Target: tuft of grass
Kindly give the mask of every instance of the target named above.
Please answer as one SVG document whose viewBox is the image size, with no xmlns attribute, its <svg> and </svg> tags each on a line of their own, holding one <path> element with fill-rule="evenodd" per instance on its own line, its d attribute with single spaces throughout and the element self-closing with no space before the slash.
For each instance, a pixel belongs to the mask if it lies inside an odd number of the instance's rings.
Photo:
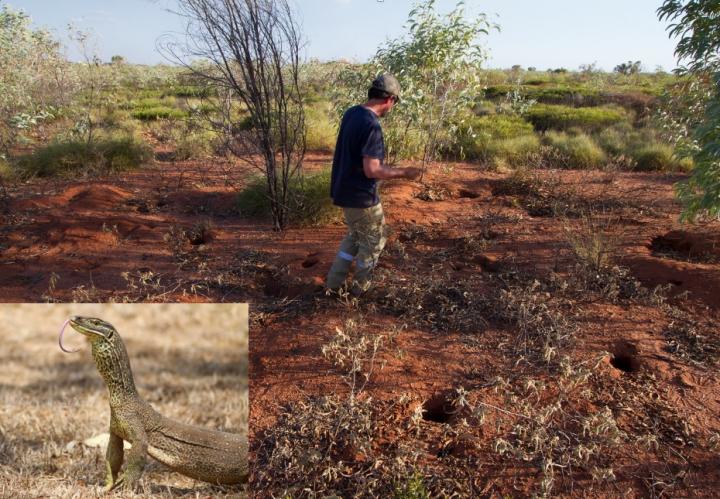
<svg viewBox="0 0 720 499">
<path fill-rule="evenodd" d="M 149 146 L 131 137 L 100 140 L 96 142 L 70 141 L 55 143 L 39 149 L 28 156 L 19 159 L 17 167 L 20 175 L 24 177 L 38 176 L 45 177 L 68 174 L 107 173 L 129 170 L 138 167 L 152 157 L 152 152 Z"/>
<path fill-rule="evenodd" d="M 290 182 L 290 188 L 289 205 L 291 222 L 300 225 L 317 225 L 329 222 L 338 217 L 340 212 L 333 205 L 329 196 L 331 171 L 329 167 L 320 171 L 293 178 Z M 264 176 L 258 176 L 251 180 L 245 189 L 238 194 L 238 207 L 242 214 L 252 216 L 268 216 L 270 212 L 270 204 L 267 192 L 266 180 Z"/>
<path fill-rule="evenodd" d="M 176 102 L 174 98 L 168 98 L 158 94 L 152 94 L 146 95 L 142 94 L 131 96 L 126 96 L 124 100 L 119 103 L 119 109 L 126 110 L 137 111 L 147 109 L 161 107 L 174 107 Z"/>
<path fill-rule="evenodd" d="M 306 118 L 306 144 L 308 150 L 329 152 L 333 151 L 336 142 L 337 130 L 335 125 L 331 119 L 332 110 L 327 102 L 319 102 L 305 108 Z"/>
<path fill-rule="evenodd" d="M 616 127 L 608 127 L 593 136 L 594 139 L 599 146 L 610 155 L 617 155 L 626 153 L 628 145 L 628 134 L 626 130 L 622 131 Z"/>
<path fill-rule="evenodd" d="M 650 128 L 635 129 L 628 124 L 620 124 L 607 128 L 598 133 L 594 134 L 593 138 L 606 153 L 614 158 L 623 157 L 629 160 L 625 168 L 643 171 L 661 171 L 665 172 L 680 171 L 688 171 L 692 169 L 693 163 L 691 158 L 681 158 L 676 155 L 673 147 L 661 140 L 657 131 Z"/>
<path fill-rule="evenodd" d="M 572 251 L 575 263 L 565 281 L 557 284 L 559 289 L 563 289 L 568 295 L 585 299 L 589 296 L 595 295 L 614 303 L 624 300 L 635 299 L 656 305 L 664 301 L 664 290 L 660 287 L 651 290 L 646 288 L 636 279 L 627 268 L 617 265 L 614 260 L 619 243 L 619 238 L 616 234 L 613 220 L 594 217 L 590 214 L 585 214 L 576 227 L 565 226 L 566 239 Z"/>
<path fill-rule="evenodd" d="M 10 164 L 0 155 L 0 179 L 7 179 L 12 177 L 14 173 L 12 168 Z"/>
<path fill-rule="evenodd" d="M 614 107 L 581 107 L 577 108 L 561 105 L 536 104 L 528 110 L 526 118 L 534 125 L 535 129 L 540 131 L 551 130 L 565 130 L 576 127 L 586 131 L 596 131 L 617 123 L 629 120 L 627 113 L 623 109 Z"/>
<path fill-rule="evenodd" d="M 431 496 L 425 485 L 422 474 L 416 471 L 413 475 L 408 478 L 406 482 L 397 484 L 394 493 L 394 499 L 429 499 Z"/>
<path fill-rule="evenodd" d="M 540 139 L 535 135 L 521 135 L 521 136 L 494 141 L 488 144 L 487 151 L 492 159 L 493 164 L 497 166 L 500 164 L 507 164 L 511 166 L 520 166 L 525 163 L 528 157 L 538 152 L 540 148 Z"/>
<path fill-rule="evenodd" d="M 665 172 L 678 171 L 686 171 L 692 168 L 692 161 L 688 159 L 678 159 L 675 154 L 673 148 L 669 145 L 657 142 L 653 142 L 642 146 L 632 152 L 631 155 L 636 163 L 636 170 L 643 171 L 661 171 Z"/>
<path fill-rule="evenodd" d="M 519 117 L 506 115 L 488 115 L 473 118 L 461 128 L 460 137 L 455 154 L 469 159 L 490 162 L 494 160 L 505 160 L 510 163 L 517 164 L 529 153 L 537 149 L 539 142 L 531 124 Z"/>
<path fill-rule="evenodd" d="M 133 111 L 130 115 L 134 118 L 143 121 L 151 121 L 163 119 L 180 119 L 188 116 L 187 112 L 179 109 L 163 106 L 159 106 L 157 107 L 144 108 Z"/>
<path fill-rule="evenodd" d="M 187 131 L 189 132 L 177 134 L 175 141 L 176 146 L 175 155 L 175 159 L 180 160 L 197 159 L 211 156 L 215 149 L 215 143 L 217 136 L 215 132 L 211 131 Z"/>
<path fill-rule="evenodd" d="M 597 220 L 587 215 L 580 220 L 580 226 L 574 229 L 567 226 L 565 228 L 566 238 L 578 262 L 588 269 L 590 273 L 598 273 L 612 265 L 618 243 L 617 238 L 611 235 L 612 224 L 608 221 Z"/>
<path fill-rule="evenodd" d="M 525 85 L 521 85 L 521 92 L 529 98 L 541 103 L 556 104 L 583 105 L 596 105 L 603 102 L 600 93 L 597 89 L 577 86 L 568 86 L 564 85 L 548 87 L 542 85 L 547 82 L 537 80 L 528 80 Z M 517 87 L 514 85 L 505 84 L 492 86 L 487 88 L 485 94 L 487 99 L 496 99 L 505 97 Z"/>
<path fill-rule="evenodd" d="M 551 131 L 544 134 L 544 141 L 558 152 L 568 167 L 584 169 L 598 168 L 604 165 L 607 160 L 605 153 L 602 148 L 595 143 L 591 137 L 583 133 L 572 135 L 562 132 L 557 132 Z"/>
<path fill-rule="evenodd" d="M 214 93 L 210 87 L 204 87 L 188 85 L 176 85 L 166 92 L 177 97 L 205 98 L 212 96 Z"/>
</svg>

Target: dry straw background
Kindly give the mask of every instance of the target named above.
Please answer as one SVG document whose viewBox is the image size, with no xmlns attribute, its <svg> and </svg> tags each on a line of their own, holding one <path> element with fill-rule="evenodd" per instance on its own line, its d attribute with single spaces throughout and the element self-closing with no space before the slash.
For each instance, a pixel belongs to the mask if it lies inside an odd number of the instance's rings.
<svg viewBox="0 0 720 499">
<path fill-rule="evenodd" d="M 0 310 L 0 497 L 51 497 L 78 498 L 102 496 L 105 447 L 89 447 L 82 441 L 108 431 L 109 413 L 107 390 L 97 371 L 85 339 L 69 327 L 65 333 L 65 347 L 82 349 L 71 356 L 60 352 L 57 341 L 60 326 L 71 315 L 95 316 L 112 323 L 125 341 L 139 392 L 159 412 L 178 421 L 247 435 L 248 403 L 248 309 L 246 304 L 2 304 Z M 139 494 L 125 493 L 115 497 L 243 497 L 245 490 L 217 487 L 190 479 L 171 471 L 150 459 Z"/>
</svg>

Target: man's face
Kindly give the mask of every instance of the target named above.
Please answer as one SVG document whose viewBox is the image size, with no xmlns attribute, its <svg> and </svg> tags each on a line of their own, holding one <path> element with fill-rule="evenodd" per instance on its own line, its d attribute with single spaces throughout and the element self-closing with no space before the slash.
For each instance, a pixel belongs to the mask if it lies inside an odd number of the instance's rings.
<svg viewBox="0 0 720 499">
<path fill-rule="evenodd" d="M 384 105 L 379 115 L 382 117 L 386 115 L 394 106 L 397 103 L 398 99 L 396 96 L 391 96 L 386 99 L 386 100 Z"/>
</svg>

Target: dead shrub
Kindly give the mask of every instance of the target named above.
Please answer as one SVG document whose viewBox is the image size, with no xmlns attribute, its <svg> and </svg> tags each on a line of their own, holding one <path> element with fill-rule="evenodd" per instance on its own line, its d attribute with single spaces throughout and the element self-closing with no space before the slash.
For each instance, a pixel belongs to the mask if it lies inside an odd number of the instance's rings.
<svg viewBox="0 0 720 499">
<path fill-rule="evenodd" d="M 676 307 L 668 307 L 667 315 L 670 320 L 663 333 L 666 338 L 668 351 L 701 367 L 714 366 L 720 364 L 720 339 L 712 321 L 708 319 L 699 319 L 694 315 Z"/>
<path fill-rule="evenodd" d="M 602 362 L 604 353 L 595 360 L 583 362 L 572 362 L 569 357 L 560 358 L 558 375 L 550 383 L 527 377 L 512 383 L 499 377 L 495 384 L 495 391 L 503 395 L 505 399 L 502 410 L 496 411 L 503 420 L 496 424 L 501 428 L 509 424 L 507 432 L 500 431 L 493 444 L 494 451 L 503 456 L 536 465 L 541 470 L 536 493 L 539 497 L 550 497 L 560 480 L 567 479 L 572 480 L 573 471 L 582 470 L 591 475 L 594 481 L 615 481 L 611 451 L 617 448 L 627 440 L 627 435 L 620 428 L 611 410 L 606 406 L 598 410 L 577 409 L 571 401 L 585 398 L 582 393 L 590 388 L 590 380 Z"/>
<path fill-rule="evenodd" d="M 421 190 L 414 194 L 415 197 L 424 201 L 432 202 L 435 201 L 443 201 L 449 198 L 451 194 L 449 190 L 445 186 L 427 183 L 422 186 Z"/>
<path fill-rule="evenodd" d="M 574 263 L 571 267 L 566 278 L 556 274 L 552 277 L 558 289 L 575 298 L 584 298 L 604 299 L 614 303 L 624 300 L 634 299 L 653 304 L 663 304 L 666 294 L 666 288 L 658 287 L 651 290 L 644 287 L 631 273 L 629 269 L 616 264 L 614 259 L 619 239 L 614 219 L 598 217 L 592 214 L 585 214 L 574 228 L 566 223 L 565 228 L 566 239 L 570 248 Z"/>
<path fill-rule="evenodd" d="M 557 360 L 560 349 L 572 342 L 577 325 L 571 320 L 567 304 L 560 304 L 550 292 L 551 288 L 548 284 L 536 279 L 530 280 L 521 278 L 516 274 L 499 275 L 488 288 L 490 292 L 481 298 L 481 308 L 483 316 L 491 320 L 510 325 L 518 329 L 517 344 L 518 353 L 529 360 L 540 357 L 544 363 L 553 363 Z"/>
<path fill-rule="evenodd" d="M 325 358 L 332 362 L 335 366 L 343 371 L 342 377 L 350 389 L 351 402 L 363 391 L 375 367 L 376 356 L 384 340 L 385 335 L 375 335 L 371 337 L 363 333 L 355 320 L 348 319 L 343 329 L 337 327 L 335 338 L 329 343 L 322 347 L 322 353 Z"/>
<path fill-rule="evenodd" d="M 437 332 L 459 331 L 464 332 L 477 332 L 486 322 L 479 307 L 481 296 L 473 279 L 454 281 L 447 275 L 417 275 L 409 279 L 395 273 L 387 272 L 378 272 L 376 289 L 373 298 L 382 311 L 395 315 L 402 321 Z"/>
<path fill-rule="evenodd" d="M 564 227 L 566 238 L 577 260 L 593 271 L 599 271 L 612 263 L 614 254 L 618 245 L 618 237 L 613 234 L 613 229 L 617 227 L 611 219 L 600 219 L 587 213 L 580 221 L 579 226 L 574 229 L 567 224 Z"/>
</svg>

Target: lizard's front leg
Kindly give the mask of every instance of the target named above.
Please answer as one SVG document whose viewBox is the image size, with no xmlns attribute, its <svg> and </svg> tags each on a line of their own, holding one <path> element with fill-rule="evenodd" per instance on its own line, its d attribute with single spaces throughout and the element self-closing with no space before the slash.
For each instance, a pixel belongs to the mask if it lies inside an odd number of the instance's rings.
<svg viewBox="0 0 720 499">
<path fill-rule="evenodd" d="M 134 418 L 126 422 L 124 426 L 125 432 L 132 447 L 127 454 L 127 465 L 125 470 L 121 477 L 114 484 L 111 490 L 119 488 L 134 491 L 142 474 L 147 461 L 148 438 L 141 422 L 139 419 Z"/>
<path fill-rule="evenodd" d="M 110 437 L 107 448 L 106 455 L 106 475 L 105 490 L 108 491 L 113 488 L 123 461 L 124 453 L 123 440 L 113 432 L 111 427 L 110 433 Z"/>
</svg>

